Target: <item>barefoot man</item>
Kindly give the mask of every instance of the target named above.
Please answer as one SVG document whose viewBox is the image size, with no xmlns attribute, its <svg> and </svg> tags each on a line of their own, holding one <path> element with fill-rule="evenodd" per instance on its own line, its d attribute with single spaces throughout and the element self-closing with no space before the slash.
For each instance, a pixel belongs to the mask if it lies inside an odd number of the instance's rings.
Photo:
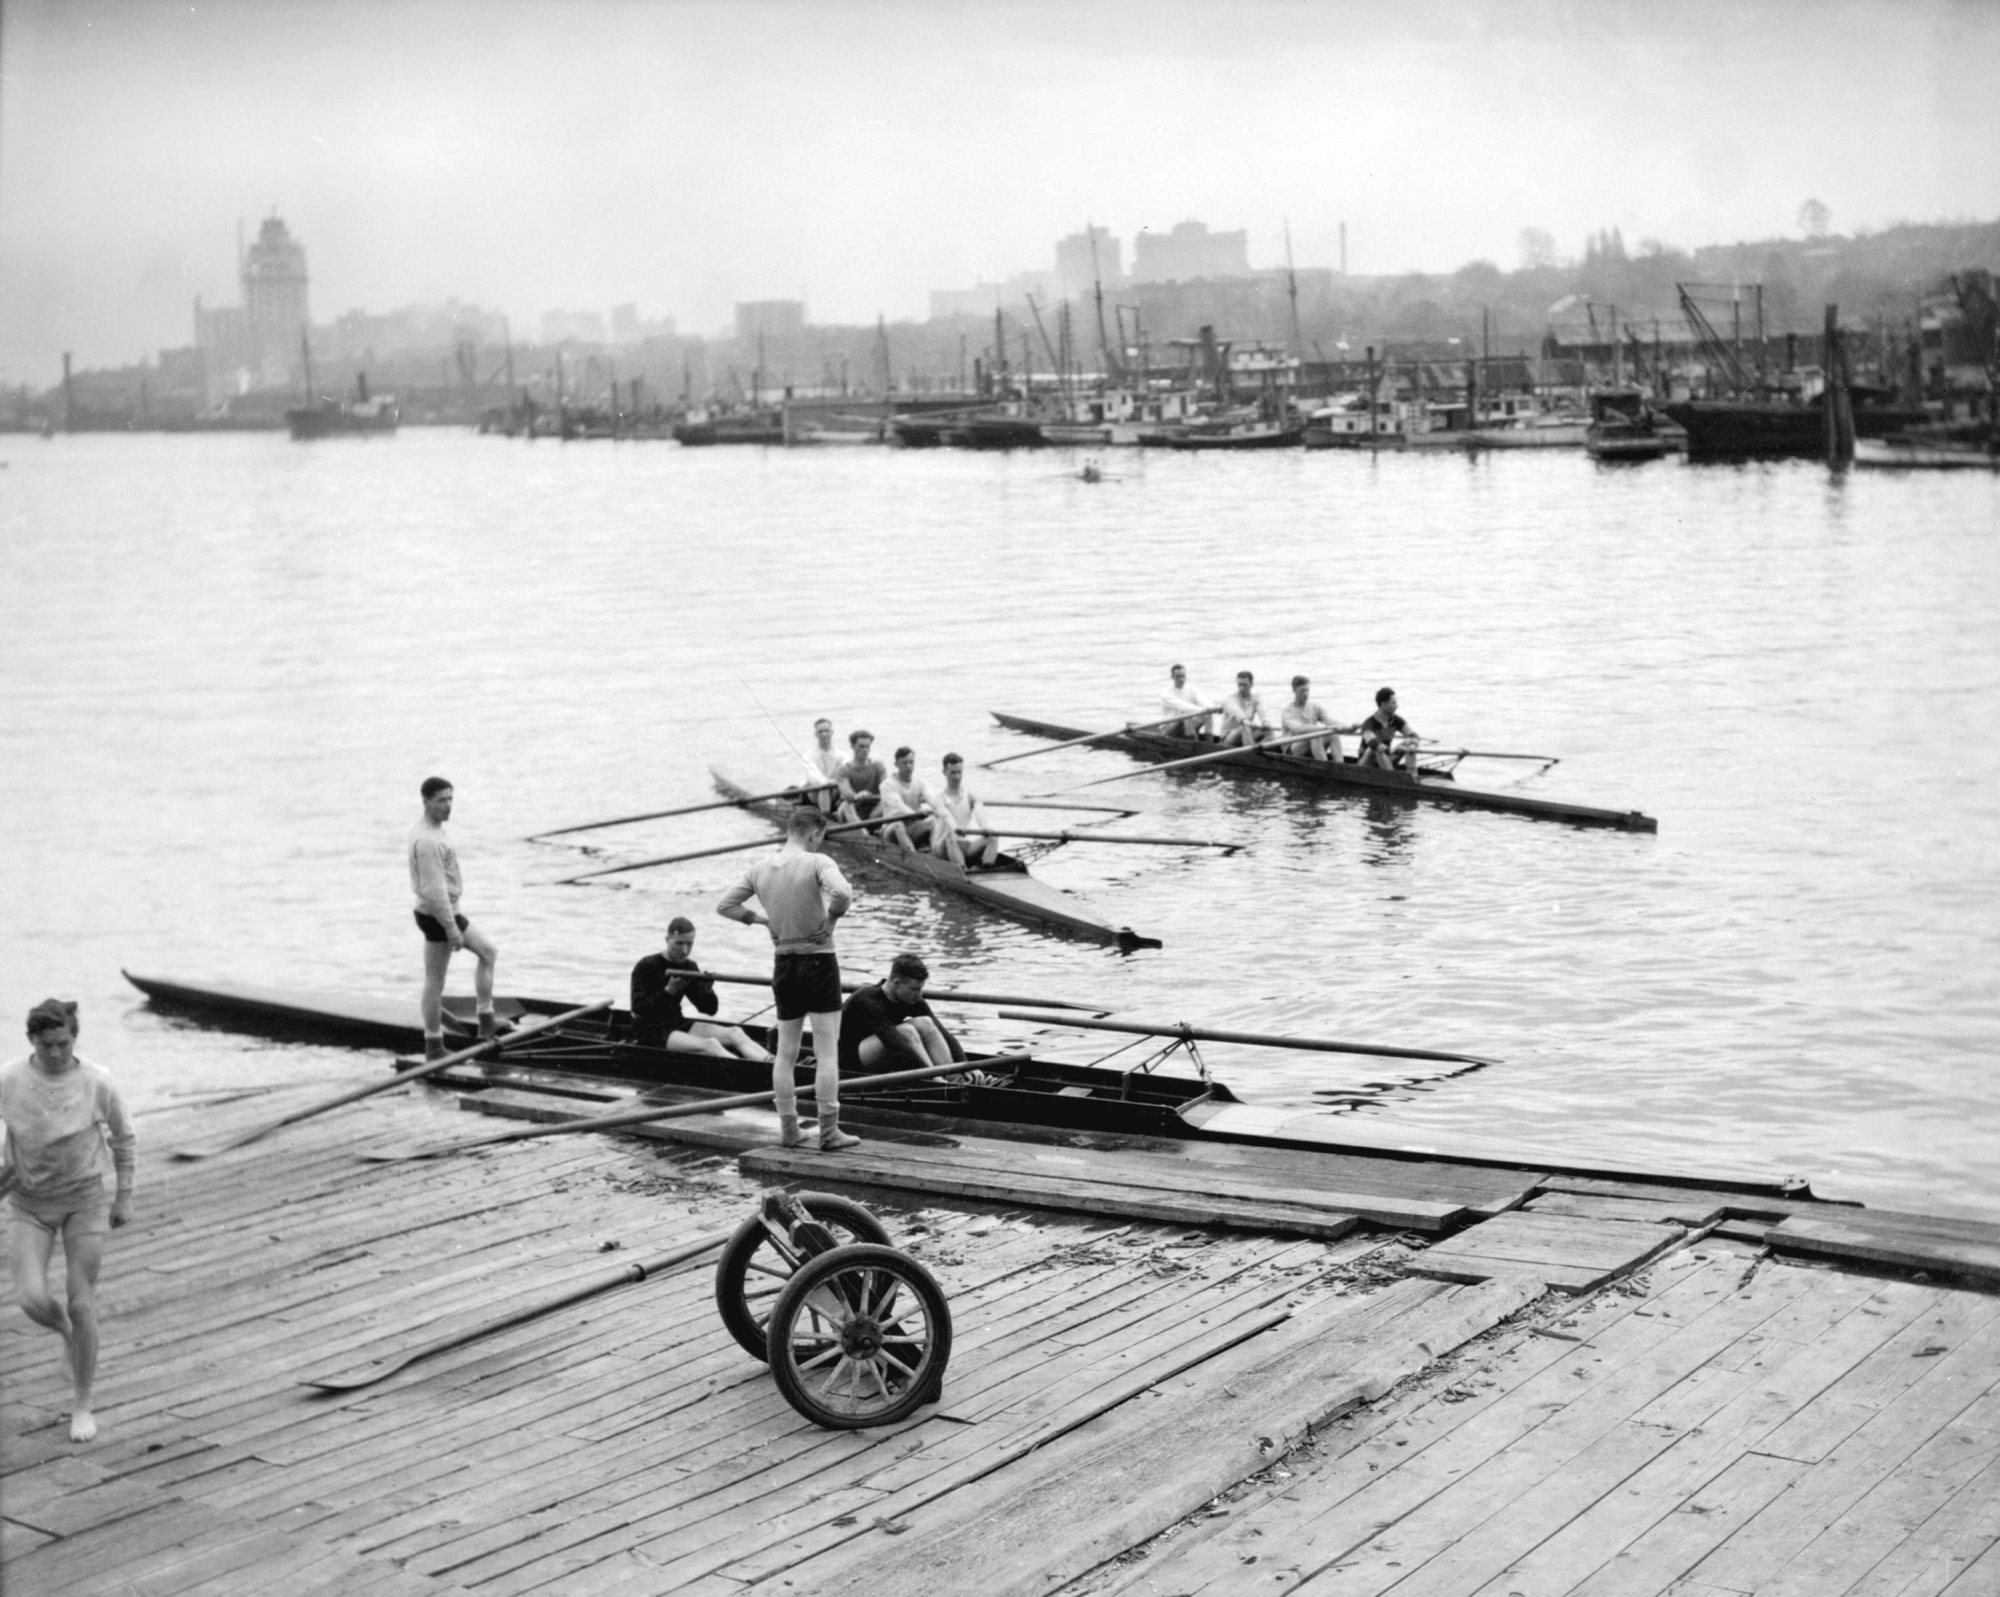
<svg viewBox="0 0 2000 1597">
<path fill-rule="evenodd" d="M 462 888 L 457 856 L 443 825 L 452 813 L 454 790 L 448 779 L 432 775 L 420 785 L 424 813 L 409 834 L 407 851 L 410 880 L 415 899 L 414 919 L 426 942 L 421 1012 L 426 1060 L 442 1058 L 446 1052 L 443 1036 L 443 990 L 451 955 L 463 947 L 476 957 L 475 987 L 478 1028 L 482 1039 L 499 1034 L 493 1002 L 497 948 L 457 910 Z"/>
<path fill-rule="evenodd" d="M 70 1435 L 74 1442 L 90 1442 L 98 1432 L 91 1405 L 99 1345 L 95 1290 L 108 1231 L 126 1225 L 131 1215 L 136 1139 L 119 1095 L 107 1072 L 75 1056 L 76 1005 L 50 998 L 29 1011 L 26 1030 L 34 1052 L 0 1068 L 0 1119 L 5 1121 L 4 1162 L 0 1162 L 0 1189 L 11 1196 L 11 1268 L 21 1306 L 29 1319 L 59 1334 L 73 1384 Z M 64 1244 L 66 1301 L 57 1301 L 49 1287 L 49 1271 L 57 1236 Z M 115 1193 L 106 1196 L 103 1179 L 107 1148 L 115 1179 Z"/>
<path fill-rule="evenodd" d="M 792 811 L 783 848 L 750 869 L 717 903 L 718 914 L 745 924 L 767 926 L 774 944 L 773 993 L 778 1024 L 778 1046 L 773 1067 L 773 1088 L 783 1146 L 802 1145 L 797 1112 L 795 1073 L 805 1024 L 810 1021 L 815 1047 L 815 1088 L 822 1152 L 854 1146 L 861 1140 L 838 1129 L 839 1042 L 842 995 L 838 960 L 833 947 L 834 924 L 852 906 L 853 893 L 836 864 L 818 851 L 828 818 L 816 808 L 802 804 Z M 748 906 L 753 896 L 762 905 L 762 914 Z"/>
</svg>

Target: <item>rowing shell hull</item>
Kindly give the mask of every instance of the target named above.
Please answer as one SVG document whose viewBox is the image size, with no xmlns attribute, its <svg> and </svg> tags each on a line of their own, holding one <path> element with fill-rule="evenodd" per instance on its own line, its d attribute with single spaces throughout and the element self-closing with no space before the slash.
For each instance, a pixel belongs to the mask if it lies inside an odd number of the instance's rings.
<svg viewBox="0 0 2000 1597">
<path fill-rule="evenodd" d="M 970 900 L 1033 925 L 1055 929 L 1130 951 L 1163 946 L 1160 941 L 1103 920 L 1074 898 L 1038 880 L 1021 869 L 969 872 L 952 862 L 926 852 L 908 853 L 874 833 L 857 832 L 828 836 L 825 847 L 872 864 L 888 872 Z M 726 796 L 740 800 L 749 797 L 752 791 L 711 767 L 715 787 Z M 745 806 L 782 825 L 791 806 L 783 800 Z"/>
<path fill-rule="evenodd" d="M 1333 764 L 1279 751 L 1248 749 L 1210 761 L 1213 768 L 1245 771 L 1319 787 L 1509 813 L 1579 825 L 1602 826 L 1640 832 L 1657 832 L 1658 820 L 1637 811 L 1619 811 L 1504 792 L 1471 788 L 1452 781 L 1423 780 L 1350 763 Z M 1095 746 L 1122 750 L 1150 762 L 1216 752 L 1215 743 L 1154 732 L 1124 732 L 1103 736 Z M 999 724 L 1007 729 L 1058 740 L 1087 737 L 1091 729 L 1060 725 L 1001 712 L 992 712 Z"/>
<path fill-rule="evenodd" d="M 843 1122 L 950 1134 L 953 1130 L 1035 1136 L 1035 1130 L 1150 1137 L 1453 1166 L 1513 1169 L 1806 1199 L 1812 1195 L 1803 1183 L 1762 1171 L 1712 1172 L 1687 1175 L 1555 1158 L 1484 1152 L 1462 1156 L 1372 1139 L 1351 1117 L 1298 1107 L 1244 1103 L 1223 1084 L 1141 1068 L 1127 1072 L 1033 1055 L 999 1084 L 967 1087 L 928 1082 L 843 1102 Z M 493 1057 L 460 1065 L 431 1078 L 432 1085 L 475 1091 L 508 1086 L 569 1096 L 586 1083 L 729 1093 L 762 1091 L 770 1085 L 768 1064 L 675 1053 L 616 1040 L 628 1017 L 615 1012 L 546 1031 Z M 414 1001 L 310 992 L 225 981 L 194 981 L 125 972 L 160 1011 L 233 1032 L 361 1047 L 415 1048 L 422 1040 Z M 561 1015 L 578 1007 L 574 1001 L 502 996 L 494 1006 L 503 1019 Z M 447 996 L 448 1029 L 471 1026 L 471 999 Z M 800 1064 L 800 1085 L 811 1082 L 810 1053 Z M 767 1028 L 747 1027 L 770 1045 Z"/>
</svg>

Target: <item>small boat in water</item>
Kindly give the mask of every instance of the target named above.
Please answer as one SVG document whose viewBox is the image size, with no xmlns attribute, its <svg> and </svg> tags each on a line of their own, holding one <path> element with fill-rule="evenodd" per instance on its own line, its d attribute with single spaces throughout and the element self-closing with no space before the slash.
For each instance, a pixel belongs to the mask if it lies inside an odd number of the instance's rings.
<svg viewBox="0 0 2000 1597">
<path fill-rule="evenodd" d="M 401 417 L 394 396 L 369 394 L 366 376 L 357 375 L 355 396 L 345 401 L 327 397 L 308 404 L 287 409 L 284 415 L 293 440 L 305 441 L 336 437 L 386 436 L 396 432 Z"/>
<path fill-rule="evenodd" d="M 1912 470 L 2000 470 L 2000 439 L 1989 429 L 1975 425 L 1907 429 L 1881 438 L 1856 438 L 1853 464 L 1867 467 Z"/>
<path fill-rule="evenodd" d="M 672 426 L 672 437 L 686 447 L 721 445 L 781 445 L 786 441 L 783 417 L 779 410 L 752 409 L 743 411 L 718 411 L 702 417 L 692 417 Z"/>
<path fill-rule="evenodd" d="M 1224 753 L 1212 739 L 1181 737 L 1139 727 L 1093 735 L 1090 730 L 992 711 L 1001 727 L 1056 740 L 1085 740 L 1153 761 L 1212 754 L 1213 768 L 1282 779 L 1306 786 L 1365 792 L 1387 798 L 1435 802 L 1465 808 L 1490 810 L 1570 823 L 1651 832 L 1658 830 L 1658 820 L 1635 810 L 1619 811 L 1535 797 L 1505 790 L 1482 790 L 1461 785 L 1444 772 L 1427 770 L 1419 777 L 1359 764 L 1353 760 L 1323 761 L 1279 750 L 1251 747 Z"/>
<path fill-rule="evenodd" d="M 993 866 L 968 869 L 927 851 L 907 851 L 872 830 L 829 834 L 824 845 L 829 850 L 855 857 L 899 876 L 931 886 L 1025 922 L 1113 945 L 1124 951 L 1161 947 L 1160 941 L 1110 923 L 1076 899 L 1032 877 L 1023 862 L 1002 852 Z M 715 769 L 710 770 L 718 792 L 781 826 L 796 801 L 789 799 L 763 799 L 752 802 L 754 791 Z"/>
</svg>

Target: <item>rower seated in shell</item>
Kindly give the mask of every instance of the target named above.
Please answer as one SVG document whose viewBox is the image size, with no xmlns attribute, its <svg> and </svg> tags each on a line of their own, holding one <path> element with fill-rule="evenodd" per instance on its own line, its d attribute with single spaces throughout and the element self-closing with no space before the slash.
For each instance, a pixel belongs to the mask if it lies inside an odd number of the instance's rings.
<svg viewBox="0 0 2000 1597">
<path fill-rule="evenodd" d="M 833 774 L 839 791 L 838 813 L 843 821 L 854 822 L 872 818 L 880 807 L 882 784 L 887 773 L 882 763 L 872 758 L 873 733 L 859 729 L 849 734 L 850 755 Z"/>
<path fill-rule="evenodd" d="M 990 868 L 999 860 L 1000 845 L 983 805 L 963 782 L 965 764 L 962 755 L 949 751 L 943 758 L 944 787 L 934 797 L 935 832 L 932 851 L 968 870 Z M 985 833 L 983 837 L 969 838 L 962 835 L 969 832 Z"/>
<path fill-rule="evenodd" d="M 1292 697 L 1281 712 L 1280 723 L 1283 732 L 1289 738 L 1302 736 L 1323 728 L 1326 735 L 1312 738 L 1309 742 L 1289 744 L 1289 753 L 1323 761 L 1340 762 L 1343 758 L 1340 734 L 1357 734 L 1358 726 L 1337 726 L 1322 706 L 1312 699 L 1310 678 L 1296 674 L 1291 680 Z"/>
<path fill-rule="evenodd" d="M 896 955 L 884 980 L 851 993 L 842 1009 L 839 1049 L 840 1068 L 844 1074 L 876 1074 L 962 1062 L 967 1058 L 964 1048 L 933 1012 L 922 994 L 930 972 L 921 957 L 907 952 Z M 986 1085 L 995 1079 L 983 1071 L 970 1070 L 937 1078 L 947 1084 Z"/>
<path fill-rule="evenodd" d="M 1387 771 L 1401 771 L 1415 778 L 1418 774 L 1419 735 L 1398 712 L 1397 695 L 1392 687 L 1385 686 L 1376 693 L 1376 711 L 1359 725 L 1361 741 L 1356 763 Z"/>
<path fill-rule="evenodd" d="M 1236 745 L 1250 747 L 1261 741 L 1271 727 L 1259 698 L 1254 691 L 1254 674 L 1247 670 L 1237 672 L 1235 693 L 1223 701 L 1220 710 L 1220 744 L 1225 747 Z"/>
<path fill-rule="evenodd" d="M 1186 712 L 1187 719 L 1172 723 L 1162 729 L 1170 735 L 1195 738 L 1208 737 L 1216 706 L 1209 704 L 1190 682 L 1184 665 L 1175 662 L 1170 668 L 1170 687 L 1161 697 L 1161 708 L 1170 715 Z"/>
<path fill-rule="evenodd" d="M 668 922 L 663 951 L 645 956 L 634 965 L 630 979 L 630 1003 L 634 1041 L 671 1052 L 742 1058 L 767 1064 L 772 1056 L 737 1026 L 686 1015 L 682 1003 L 690 1003 L 704 1015 L 713 1016 L 720 1005 L 712 981 L 702 978 L 691 955 L 697 931 L 691 919 L 678 915 Z"/>
</svg>

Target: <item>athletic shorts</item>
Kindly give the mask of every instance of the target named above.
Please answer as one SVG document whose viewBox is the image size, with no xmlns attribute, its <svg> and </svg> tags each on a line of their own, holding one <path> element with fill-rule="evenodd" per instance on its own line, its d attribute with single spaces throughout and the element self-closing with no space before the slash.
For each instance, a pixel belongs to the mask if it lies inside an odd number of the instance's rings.
<svg viewBox="0 0 2000 1597">
<path fill-rule="evenodd" d="M 413 916 L 418 927 L 427 942 L 443 944 L 449 941 L 442 925 L 435 917 L 423 911 L 414 911 Z M 470 927 L 466 917 L 461 914 L 455 916 L 457 928 L 462 934 Z"/>
<path fill-rule="evenodd" d="M 801 1019 L 815 1013 L 838 1012 L 843 1006 L 838 957 L 831 953 L 775 953 L 772 986 L 777 1016 L 780 1021 Z"/>
<path fill-rule="evenodd" d="M 14 1214 L 21 1220 L 53 1236 L 59 1234 L 68 1242 L 74 1238 L 91 1235 L 108 1236 L 111 1199 L 99 1182 L 97 1188 L 54 1198 L 35 1198 L 16 1190 L 9 1195 Z"/>
</svg>

